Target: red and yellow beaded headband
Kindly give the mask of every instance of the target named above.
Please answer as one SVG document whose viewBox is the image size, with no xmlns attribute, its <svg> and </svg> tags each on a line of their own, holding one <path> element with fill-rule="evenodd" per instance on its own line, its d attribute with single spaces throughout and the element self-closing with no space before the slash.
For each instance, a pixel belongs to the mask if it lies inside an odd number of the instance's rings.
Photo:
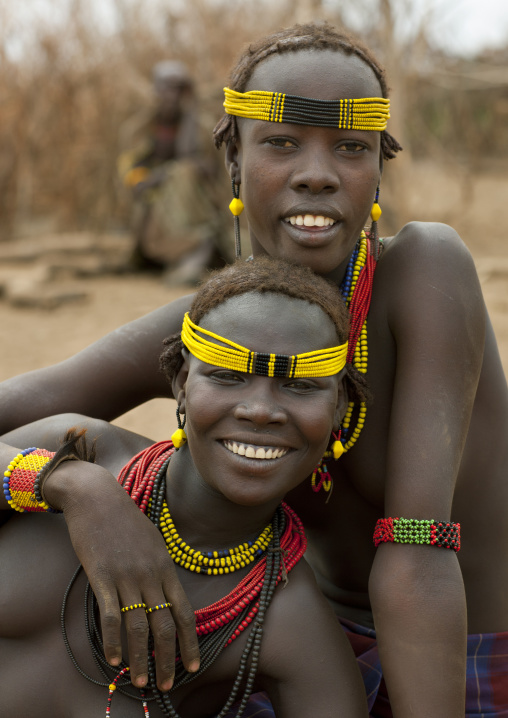
<svg viewBox="0 0 508 718">
<path fill-rule="evenodd" d="M 291 356 L 287 355 L 263 353 L 252 351 L 221 336 L 207 330 L 195 324 L 186 313 L 184 318 L 181 335 L 183 343 L 194 356 L 205 363 L 237 371 L 273 377 L 287 377 L 304 378 L 332 376 L 341 371 L 346 363 L 348 343 L 333 347 Z M 217 344 L 208 340 L 202 335 L 206 335 L 223 343 Z"/>
<path fill-rule="evenodd" d="M 247 118 L 267 121 L 345 129 L 379 131 L 385 130 L 390 116 L 390 100 L 380 97 L 333 100 L 322 100 L 266 91 L 250 91 L 243 93 L 232 90 L 224 87 L 225 99 L 224 106 L 227 114 Z"/>
</svg>

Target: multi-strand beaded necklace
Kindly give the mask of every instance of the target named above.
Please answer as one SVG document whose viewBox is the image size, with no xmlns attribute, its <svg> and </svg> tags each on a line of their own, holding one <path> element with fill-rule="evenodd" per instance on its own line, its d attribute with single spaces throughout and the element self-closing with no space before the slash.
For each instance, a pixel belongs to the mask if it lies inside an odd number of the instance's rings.
<svg viewBox="0 0 508 718">
<path fill-rule="evenodd" d="M 379 242 L 378 238 L 371 240 L 362 232 L 347 266 L 345 276 L 340 286 L 340 290 L 350 314 L 350 326 L 348 344 L 347 362 L 352 364 L 360 373 L 366 374 L 368 366 L 367 324 L 367 317 L 371 302 L 374 273 L 379 252 L 377 247 L 371 247 L 372 242 Z M 340 438 L 344 451 L 348 451 L 357 440 L 365 423 L 367 408 L 365 402 L 361 402 L 357 409 L 356 425 L 352 428 L 353 413 L 355 409 L 355 401 L 350 401 L 341 426 Z M 332 456 L 332 451 L 326 451 L 322 461 L 313 473 L 311 482 L 313 490 L 317 492 L 322 488 L 326 491 L 331 491 L 332 481 L 325 461 Z"/>
<path fill-rule="evenodd" d="M 270 525 L 264 528 L 256 540 L 228 550 L 205 553 L 191 549 L 178 535 L 165 502 L 166 472 L 174 449 L 171 442 L 160 442 L 139 453 L 120 472 L 118 480 L 142 510 L 163 533 L 170 554 L 176 562 L 188 570 L 216 575 L 233 572 L 253 563 L 249 572 L 229 594 L 213 604 L 195 612 L 201 660 L 200 669 L 195 673 L 187 673 L 178 655 L 173 690 L 195 679 L 211 666 L 223 650 L 251 625 L 250 631 L 240 662 L 239 670 L 229 697 L 217 718 L 223 718 L 237 700 L 243 683 L 244 687 L 237 711 L 237 717 L 243 713 L 253 687 L 258 661 L 265 614 L 278 584 L 302 557 L 307 546 L 302 523 L 290 507 L 283 503 L 278 508 Z M 110 716 L 112 696 L 116 690 L 142 702 L 145 716 L 148 716 L 148 702 L 155 699 L 164 715 L 179 718 L 168 695 L 160 692 L 156 685 L 153 637 L 149 638 L 148 671 L 151 695 L 147 697 L 144 691 L 135 694 L 129 681 L 124 678 L 129 669 L 125 663 L 121 664 L 117 675 L 111 681 L 111 668 L 105 659 L 100 631 L 96 621 L 96 602 L 88 583 L 85 596 L 85 625 L 89 642 L 95 662 L 107 682 L 100 682 L 90 677 L 79 667 L 68 642 L 65 625 L 65 613 L 68 596 L 80 568 L 70 582 L 63 601 L 61 618 L 63 638 L 72 661 L 80 674 L 95 684 L 110 687 L 106 715 Z"/>
</svg>

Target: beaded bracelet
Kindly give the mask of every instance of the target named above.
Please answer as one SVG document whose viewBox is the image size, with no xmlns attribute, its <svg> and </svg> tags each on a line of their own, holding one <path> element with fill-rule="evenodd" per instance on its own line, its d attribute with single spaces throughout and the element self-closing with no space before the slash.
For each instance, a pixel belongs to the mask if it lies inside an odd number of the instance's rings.
<svg viewBox="0 0 508 718">
<path fill-rule="evenodd" d="M 40 487 L 42 474 L 47 474 L 46 468 L 56 453 L 32 447 L 20 452 L 12 459 L 4 473 L 3 490 L 6 499 L 11 508 L 19 512 L 57 512 L 46 503 L 42 497 Z"/>
<path fill-rule="evenodd" d="M 451 549 L 458 553 L 460 549 L 460 524 L 445 521 L 425 520 L 398 518 L 386 518 L 377 520 L 373 538 L 375 547 L 384 542 L 430 545 L 438 547 Z"/>
</svg>

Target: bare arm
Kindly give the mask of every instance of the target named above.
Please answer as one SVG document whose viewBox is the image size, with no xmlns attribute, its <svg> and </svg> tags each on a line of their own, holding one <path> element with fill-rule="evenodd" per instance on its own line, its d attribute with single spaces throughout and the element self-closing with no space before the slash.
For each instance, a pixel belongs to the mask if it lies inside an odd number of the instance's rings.
<svg viewBox="0 0 508 718">
<path fill-rule="evenodd" d="M 87 575 L 99 605 L 105 657 L 113 665 L 119 665 L 122 653 L 120 635 L 121 619 L 120 606 L 144 602 L 149 606 L 171 601 L 171 612 L 159 611 L 149 618 L 155 642 L 157 682 L 161 690 L 170 690 L 174 673 L 176 624 L 183 661 L 187 668 L 195 670 L 199 667 L 199 655 L 193 611 L 176 576 L 175 569 L 160 532 L 139 509 L 116 480 L 114 475 L 135 454 L 152 443 L 147 439 L 101 421 L 75 415 L 60 415 L 39 421 L 16 430 L 3 437 L 9 444 L 0 445 L 0 460 L 5 467 L 18 451 L 14 446 L 40 446 L 52 451 L 57 449 L 66 430 L 75 425 L 89 429 L 89 437 L 97 437 L 97 464 L 75 461 L 62 463 L 44 483 L 44 496 L 51 506 L 63 511 L 74 550 Z M 131 679 L 136 686 L 144 686 L 147 681 L 147 658 L 148 624 L 145 615 L 138 610 L 124 614 L 128 638 Z M 2 493 L 0 499 L 0 517 L 7 518 L 12 512 Z"/>
<path fill-rule="evenodd" d="M 485 327 L 485 312 L 477 276 L 469 254 L 453 231 L 442 225 L 408 226 L 385 260 L 391 262 L 392 287 L 388 307 L 389 324 L 397 347 L 397 362 L 388 447 L 385 516 L 460 521 L 460 517 L 450 517 L 456 479 L 465 442 L 482 362 Z M 466 649 L 466 600 L 460 567 L 454 552 L 428 547 L 391 544 L 379 547 L 374 563 L 369 586 L 382 664 L 395 717 L 461 718 L 464 714 Z"/>
<path fill-rule="evenodd" d="M 171 396 L 171 388 L 157 366 L 164 338 L 181 330 L 183 315 L 190 305 L 191 297 L 186 296 L 116 330 L 72 357 L 56 365 L 17 376 L 0 383 L 0 435 L 43 417 L 66 412 L 75 412 L 109 421 L 140 404 L 153 398 Z"/>
<path fill-rule="evenodd" d="M 278 588 L 272 604 L 268 610 L 260 656 L 259 682 L 268 693 L 277 718 L 367 718 L 368 712 L 364 686 L 351 646 L 330 606 L 317 586 L 312 571 L 302 560 L 289 575 L 289 585 L 285 588 Z"/>
</svg>

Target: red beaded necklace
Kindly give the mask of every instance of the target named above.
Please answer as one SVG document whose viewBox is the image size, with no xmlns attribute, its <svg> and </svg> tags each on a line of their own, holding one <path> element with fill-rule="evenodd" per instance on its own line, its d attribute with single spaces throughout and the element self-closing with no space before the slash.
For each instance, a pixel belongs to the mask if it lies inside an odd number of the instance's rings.
<svg viewBox="0 0 508 718">
<path fill-rule="evenodd" d="M 249 572 L 229 594 L 213 604 L 195 612 L 197 634 L 202 636 L 213 632 L 231 621 L 251 603 L 252 607 L 244 619 L 227 641 L 229 645 L 249 625 L 259 609 L 259 596 L 263 583 L 266 567 L 266 554 L 253 567 Z M 143 513 L 149 512 L 153 489 L 158 474 L 168 462 L 175 449 L 170 441 L 156 443 L 134 456 L 119 473 L 118 480 L 140 508 Z M 281 565 L 277 579 L 277 584 L 282 580 L 287 581 L 287 575 L 305 553 L 307 544 L 302 523 L 294 511 L 283 502 L 283 506 L 286 522 L 285 529 L 280 541 L 280 549 L 282 553 Z"/>
</svg>

